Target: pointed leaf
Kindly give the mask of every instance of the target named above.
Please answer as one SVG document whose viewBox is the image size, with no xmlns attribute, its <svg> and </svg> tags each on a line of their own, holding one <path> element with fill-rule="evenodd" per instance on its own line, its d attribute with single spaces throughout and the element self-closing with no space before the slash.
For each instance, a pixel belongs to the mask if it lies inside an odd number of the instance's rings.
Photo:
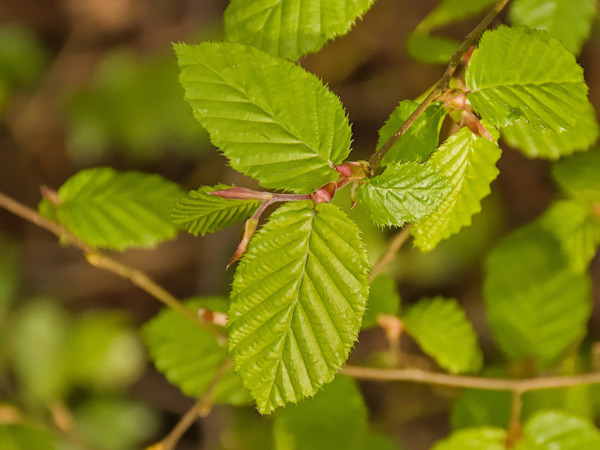
<svg viewBox="0 0 600 450">
<path fill-rule="evenodd" d="M 370 7 L 375 0 L 232 0 L 224 14 L 226 35 L 229 40 L 247 43 L 276 56 L 296 60 L 305 54 L 319 51 L 327 41 L 337 36 L 346 34 L 354 24 Z"/>
<path fill-rule="evenodd" d="M 312 398 L 306 399 L 295 405 L 291 405 L 280 411 L 275 416 L 274 430 L 275 450 L 329 450 L 337 448 L 350 450 L 354 449 L 358 450 L 367 430 L 367 410 L 361 393 L 351 378 L 339 374 L 334 381 L 325 387 Z"/>
<path fill-rule="evenodd" d="M 379 314 L 392 315 L 398 314 L 400 307 L 400 296 L 397 289 L 395 281 L 388 275 L 384 274 L 380 274 L 372 282 L 370 289 L 366 312 L 362 324 L 362 329 L 366 329 L 378 326 L 377 317 Z"/>
<path fill-rule="evenodd" d="M 396 142 L 385 155 L 382 161 L 382 165 L 392 165 L 405 162 L 424 162 L 437 147 L 441 125 L 446 113 L 441 104 L 432 104 L 424 112 Z M 384 125 L 379 131 L 378 148 L 384 145 L 404 123 L 417 108 L 419 103 L 408 100 L 404 100 L 394 110 Z"/>
<path fill-rule="evenodd" d="M 186 395 L 192 397 L 199 397 L 205 392 L 219 368 L 228 357 L 227 348 L 217 341 L 217 337 L 171 309 L 164 309 L 143 327 L 143 336 L 153 361 L 156 367 L 170 382 L 176 386 Z M 218 402 L 240 405 L 248 403 L 250 398 L 237 375 L 230 369 L 217 386 L 214 399 Z M 192 300 L 186 303 L 191 309 L 196 310 L 203 308 L 214 310 L 223 310 L 227 308 L 228 299 L 207 297 Z"/>
<path fill-rule="evenodd" d="M 509 20 L 516 25 L 524 25 L 530 28 L 546 30 L 553 36 L 560 40 L 570 52 L 578 54 L 584 41 L 589 37 L 593 20 L 595 15 L 595 0 L 514 0 L 509 13 Z"/>
<path fill-rule="evenodd" d="M 234 359 L 236 369 L 256 400 L 260 412 L 269 413 L 279 406 L 315 394 L 323 384 L 330 382 L 339 368 L 343 365 L 357 337 L 368 294 L 367 268 L 368 260 L 359 238 L 359 229 L 337 206 L 327 203 L 314 204 L 309 201 L 287 203 L 272 214 L 269 221 L 251 241 L 248 252 L 237 269 L 234 280 L 228 326 L 230 330 L 230 352 Z"/>
<path fill-rule="evenodd" d="M 526 424 L 524 428 L 524 441 L 516 447 L 519 450 L 550 450 L 554 449 L 567 450 L 595 450 L 600 448 L 600 433 L 596 428 L 591 421 L 559 411 L 545 411 L 539 413 L 530 419 Z"/>
<path fill-rule="evenodd" d="M 196 46 L 174 45 L 181 71 L 180 80 L 185 89 L 185 97 L 192 107 L 195 117 L 210 134 L 212 142 L 227 156 L 233 168 L 258 180 L 263 187 L 289 190 L 301 193 L 309 193 L 331 181 L 337 180 L 338 176 L 335 166 L 340 164 L 349 153 L 351 132 L 347 117 L 338 98 L 316 77 L 295 64 L 269 55 L 251 47 L 233 43 L 207 43 Z"/>
<path fill-rule="evenodd" d="M 537 222 L 516 231 L 503 240 L 487 257 L 484 284 L 484 302 L 489 323 L 499 347 L 512 359 L 536 358 L 543 365 L 554 361 L 565 351 L 585 335 L 591 307 L 589 275 L 573 270 L 565 259 L 558 241 Z"/>
<path fill-rule="evenodd" d="M 554 179 L 562 189 L 574 198 L 585 202 L 600 203 L 600 149 L 593 150 L 564 159 L 554 164 L 552 168 L 552 175 Z"/>
<path fill-rule="evenodd" d="M 481 200 L 490 193 L 490 183 L 498 176 L 498 171 L 495 165 L 501 154 L 500 148 L 494 143 L 485 138 L 476 137 L 466 126 L 456 134 L 447 139 L 444 143 L 432 156 L 428 162 L 435 170 L 446 176 L 452 189 L 435 212 L 413 227 L 412 233 L 415 237 L 414 244 L 423 251 L 430 251 L 442 240 L 458 232 L 462 227 L 471 225 L 471 217 L 481 211 Z"/>
<path fill-rule="evenodd" d="M 483 357 L 477 341 L 477 337 L 464 312 L 455 299 L 448 299 L 441 297 L 436 297 L 421 300 L 405 312 L 402 317 L 403 322 L 407 331 L 417 342 L 424 352 L 433 357 L 440 366 L 452 373 L 476 372 L 481 368 Z"/>
<path fill-rule="evenodd" d="M 539 132 L 550 130 L 555 133 L 571 130 L 576 127 L 578 121 L 584 120 L 588 106 L 587 93 L 588 88 L 583 78 L 583 72 L 572 54 L 565 49 L 560 42 L 543 31 L 502 26 L 494 30 L 484 32 L 478 47 L 473 53 L 466 74 L 466 84 L 470 90 L 468 98 L 477 112 L 494 126 L 503 128 L 522 118 L 531 124 L 533 128 Z"/>
<path fill-rule="evenodd" d="M 367 212 L 375 224 L 382 226 L 402 226 L 407 222 L 417 222 L 425 216 L 432 213 L 444 199 L 450 188 L 445 179 L 429 165 L 413 163 L 407 163 L 390 166 L 380 175 L 367 180 L 367 181 L 357 189 L 358 201 Z"/>
<path fill-rule="evenodd" d="M 174 238 L 178 230 L 171 222 L 170 213 L 175 203 L 181 196 L 183 192 L 179 186 L 158 176 L 134 172 L 118 172 L 110 168 L 96 168 L 81 171 L 67 180 L 58 191 L 59 203 L 56 207 L 57 217 L 62 224 L 80 239 L 93 246 L 122 250 L 132 247 L 151 247 L 162 241 Z"/>
<path fill-rule="evenodd" d="M 505 442 L 507 437 L 506 431 L 500 428 L 486 427 L 474 428 L 456 431 L 447 438 L 437 443 L 431 448 L 434 450 L 506 450 Z"/>
<path fill-rule="evenodd" d="M 247 200 L 227 199 L 208 194 L 217 190 L 225 190 L 231 186 L 221 184 L 212 187 L 208 186 L 202 186 L 198 190 L 188 192 L 187 196 L 178 201 L 172 213 L 173 222 L 197 237 L 199 232 L 202 236 L 209 232 L 211 233 L 229 226 L 236 222 L 243 221 L 254 213 L 259 204 L 258 200 Z"/>
</svg>

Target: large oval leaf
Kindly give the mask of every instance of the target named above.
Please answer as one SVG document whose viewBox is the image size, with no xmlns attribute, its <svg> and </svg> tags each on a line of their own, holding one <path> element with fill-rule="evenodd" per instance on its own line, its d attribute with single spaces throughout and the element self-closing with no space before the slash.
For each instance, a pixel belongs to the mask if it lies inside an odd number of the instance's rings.
<svg viewBox="0 0 600 450">
<path fill-rule="evenodd" d="M 228 326 L 230 330 L 229 346 L 238 372 L 256 400 L 260 412 L 269 413 L 278 406 L 312 395 L 324 384 L 332 380 L 336 372 L 344 363 L 359 331 L 368 293 L 368 259 L 360 241 L 358 228 L 337 206 L 325 203 L 315 205 L 309 200 L 281 206 L 252 240 L 248 252 L 237 269 L 234 280 Z"/>
</svg>

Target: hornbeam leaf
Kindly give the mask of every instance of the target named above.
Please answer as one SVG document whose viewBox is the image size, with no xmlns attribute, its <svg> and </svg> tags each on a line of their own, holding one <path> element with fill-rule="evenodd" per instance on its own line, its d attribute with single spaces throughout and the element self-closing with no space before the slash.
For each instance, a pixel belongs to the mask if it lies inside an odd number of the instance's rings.
<svg viewBox="0 0 600 450">
<path fill-rule="evenodd" d="M 230 331 L 229 346 L 237 371 L 254 398 L 261 413 L 269 413 L 277 407 L 315 394 L 322 385 L 331 381 L 346 359 L 359 331 L 368 293 L 368 259 L 360 241 L 358 228 L 337 206 L 327 203 L 314 204 L 310 201 L 288 203 L 274 212 L 265 226 L 256 234 L 234 277 L 228 326 Z"/>
<path fill-rule="evenodd" d="M 481 200 L 490 193 L 490 183 L 496 178 L 498 171 L 495 165 L 501 154 L 500 148 L 494 143 L 485 138 L 475 136 L 466 126 L 457 133 L 446 140 L 432 156 L 428 162 L 434 169 L 447 177 L 448 183 L 452 189 L 437 210 L 413 227 L 412 233 L 415 237 L 415 245 L 424 251 L 430 251 L 442 240 L 457 232 L 463 227 L 471 224 L 471 217 L 481 210 Z"/>
<path fill-rule="evenodd" d="M 275 189 L 285 189 L 300 193 L 309 193 L 338 178 L 335 166 L 340 164 L 349 153 L 351 132 L 347 117 L 337 96 L 327 89 L 319 79 L 293 63 L 267 54 L 251 47 L 235 43 L 204 43 L 197 46 L 176 44 L 175 49 L 181 71 L 180 80 L 185 89 L 185 97 L 192 107 L 196 118 L 209 133 L 212 141 L 228 158 L 233 168 L 258 180 L 262 186 Z"/>
<path fill-rule="evenodd" d="M 427 164 L 407 163 L 387 167 L 381 175 L 371 178 L 358 188 L 357 193 L 359 202 L 367 212 L 374 223 L 381 226 L 402 226 L 407 222 L 417 222 L 425 216 L 432 213 L 444 199 L 450 188 L 444 177 Z"/>
<path fill-rule="evenodd" d="M 591 282 L 588 273 L 574 270 L 564 257 L 559 241 L 537 221 L 507 236 L 487 257 L 484 284 L 484 303 L 489 324 L 500 349 L 512 359 L 519 360 L 534 357 L 542 366 L 553 362 L 568 348 L 574 344 L 586 334 L 587 324 L 591 311 Z"/>
<path fill-rule="evenodd" d="M 110 168 L 96 168 L 81 171 L 67 180 L 58 190 L 59 202 L 55 206 L 58 219 L 70 231 L 89 245 L 121 250 L 131 247 L 151 247 L 164 240 L 172 239 L 177 234 L 177 228 L 171 223 L 170 213 L 175 203 L 184 193 L 179 186 L 158 176 L 134 172 L 118 172 Z"/>
<path fill-rule="evenodd" d="M 481 368 L 483 357 L 477 341 L 476 335 L 471 324 L 455 299 L 448 299 L 441 297 L 422 299 L 403 314 L 402 319 L 407 331 L 417 342 L 424 352 L 433 357 L 440 366 L 452 373 L 476 372 Z"/>
<path fill-rule="evenodd" d="M 595 15 L 595 0 L 514 0 L 509 13 L 509 20 L 516 25 L 524 25 L 530 28 L 546 30 L 553 36 L 560 40 L 569 51 L 575 54 L 579 53 L 584 41 L 589 37 L 593 20 Z"/>
<path fill-rule="evenodd" d="M 226 360 L 228 356 L 226 347 L 219 343 L 217 337 L 171 309 L 164 309 L 143 327 L 143 336 L 155 366 L 170 382 L 176 386 L 186 395 L 192 397 L 199 397 L 206 391 L 220 367 Z M 216 387 L 215 394 L 215 401 L 238 405 L 247 404 L 250 400 L 249 394 L 242 385 L 240 378 L 230 369 Z M 228 300 L 220 297 L 207 297 L 190 300 L 185 304 L 193 310 L 204 308 L 219 312 L 227 308 Z"/>
<path fill-rule="evenodd" d="M 595 450 L 600 448 L 600 433 L 590 420 L 581 418 L 561 411 L 542 411 L 527 421 L 523 429 L 524 438 L 522 442 L 517 445 L 516 449 L 521 450 L 547 450 L 551 449 L 570 450 Z"/>
<path fill-rule="evenodd" d="M 454 432 L 447 438 L 437 443 L 432 448 L 432 450 L 506 450 L 505 442 L 507 437 L 507 433 L 504 429 L 493 427 L 480 427 L 461 430 Z"/>
<path fill-rule="evenodd" d="M 236 222 L 243 221 L 255 211 L 259 203 L 257 200 L 248 200 L 226 199 L 209 193 L 218 190 L 225 190 L 231 186 L 219 184 L 213 187 L 203 186 L 195 191 L 188 192 L 187 196 L 179 200 L 172 212 L 173 223 L 185 229 L 193 235 L 211 233 L 229 226 Z"/>
<path fill-rule="evenodd" d="M 564 48 L 561 43 L 544 31 L 502 26 L 494 30 L 485 32 L 469 63 L 465 80 L 469 89 L 468 98 L 477 112 L 494 126 L 503 128 L 521 119 L 531 123 L 532 128 L 540 132 L 548 130 L 557 133 L 573 130 L 579 121 L 584 120 L 588 111 L 587 86 L 583 78 L 583 71 L 576 61 L 574 55 Z"/>
<path fill-rule="evenodd" d="M 373 0 L 231 0 L 224 16 L 226 33 L 228 40 L 250 44 L 270 54 L 293 60 L 299 59 L 302 55 L 320 50 L 327 41 L 337 36 L 346 34 L 354 24 L 373 4 Z"/>
</svg>

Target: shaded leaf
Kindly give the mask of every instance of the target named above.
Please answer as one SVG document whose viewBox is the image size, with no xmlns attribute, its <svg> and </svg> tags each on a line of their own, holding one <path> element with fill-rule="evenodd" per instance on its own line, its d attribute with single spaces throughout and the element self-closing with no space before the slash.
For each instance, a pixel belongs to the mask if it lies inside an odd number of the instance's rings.
<svg viewBox="0 0 600 450">
<path fill-rule="evenodd" d="M 55 450 L 56 446 L 52 435 L 48 432 L 29 425 L 13 424 L 0 424 L 0 448 L 7 450 L 28 450 L 32 449 L 39 450 Z"/>
<path fill-rule="evenodd" d="M 464 19 L 482 12 L 496 3 L 496 0 L 440 0 L 436 6 L 419 25 L 419 30 L 429 30 L 433 28 L 437 28 Z"/>
<path fill-rule="evenodd" d="M 451 420 L 453 430 L 475 427 L 481 427 L 486 426 L 504 428 L 508 428 L 510 417 L 512 398 L 510 392 L 500 391 L 491 391 L 475 389 L 463 389 L 454 404 L 452 409 Z M 507 376 L 503 371 L 500 375 Z"/>
<path fill-rule="evenodd" d="M 407 42 L 407 49 L 409 54 L 416 60 L 423 63 L 432 64 L 447 64 L 450 59 L 459 46 L 461 42 L 446 37 L 431 35 L 418 30 L 409 35 Z"/>
<path fill-rule="evenodd" d="M 212 187 L 208 186 L 202 186 L 198 190 L 188 192 L 187 196 L 177 202 L 172 212 L 173 223 L 185 229 L 193 235 L 211 233 L 229 226 L 237 222 L 242 221 L 251 216 L 260 203 L 256 200 L 247 200 L 227 199 L 208 194 L 217 190 L 225 190 L 231 186 L 221 184 Z"/>
<path fill-rule="evenodd" d="M 180 80 L 185 89 L 185 97 L 192 107 L 196 118 L 210 134 L 212 142 L 227 156 L 233 168 L 258 180 L 263 187 L 288 190 L 300 193 L 310 193 L 329 182 L 339 179 L 335 169 L 349 154 L 351 132 L 347 117 L 338 98 L 316 77 L 295 64 L 269 55 L 249 46 L 233 43 L 207 43 L 196 46 L 176 44 L 175 49 L 181 71 Z"/>
<path fill-rule="evenodd" d="M 231 0 L 224 16 L 226 36 L 229 40 L 247 43 L 276 56 L 296 60 L 305 54 L 319 51 L 327 41 L 337 36 L 346 34 L 354 24 L 370 7 L 375 0 L 255 0 L 250 2 L 245 0 Z"/>
<path fill-rule="evenodd" d="M 600 149 L 594 149 L 594 150 L 563 159 L 552 166 L 552 175 L 554 179 L 562 189 L 574 198 L 586 202 L 600 202 L 600 178 L 599 174 L 600 162 Z"/>
<path fill-rule="evenodd" d="M 377 326 L 377 317 L 379 314 L 394 315 L 398 314 L 400 307 L 400 297 L 394 280 L 388 275 L 384 274 L 380 274 L 372 281 L 368 298 L 367 307 L 363 320 L 362 329 L 368 329 Z"/>
<path fill-rule="evenodd" d="M 498 170 L 495 165 L 501 154 L 500 148 L 494 143 L 486 139 L 475 136 L 466 126 L 457 133 L 446 140 L 432 156 L 427 164 L 431 165 L 433 169 L 447 177 L 447 182 L 452 189 L 437 210 L 413 227 L 412 233 L 415 237 L 414 244 L 423 251 L 430 251 L 442 240 L 457 232 L 463 227 L 471 224 L 471 217 L 481 210 L 481 200 L 490 193 L 490 184 L 498 174 Z"/>
<path fill-rule="evenodd" d="M 256 400 L 260 412 L 269 413 L 279 406 L 315 394 L 323 384 L 330 382 L 345 361 L 358 333 L 368 294 L 368 260 L 359 238 L 359 229 L 337 206 L 327 203 L 314 204 L 309 201 L 287 203 L 274 212 L 267 223 L 254 237 L 247 253 L 238 267 L 234 278 L 228 326 L 230 330 L 229 346 L 238 372 Z"/>
<path fill-rule="evenodd" d="M 441 297 L 423 299 L 406 311 L 402 317 L 406 330 L 417 342 L 423 351 L 435 359 L 439 366 L 453 373 L 476 372 L 481 368 L 483 357 L 477 341 L 477 337 L 464 312 L 455 299 L 448 299 Z"/>
<path fill-rule="evenodd" d="M 402 226 L 407 222 L 417 222 L 425 216 L 432 213 L 444 199 L 450 188 L 445 179 L 438 172 L 428 165 L 413 163 L 406 163 L 387 167 L 381 175 L 369 179 L 357 189 L 358 203 L 365 209 L 374 223 L 381 226 Z"/>
</svg>

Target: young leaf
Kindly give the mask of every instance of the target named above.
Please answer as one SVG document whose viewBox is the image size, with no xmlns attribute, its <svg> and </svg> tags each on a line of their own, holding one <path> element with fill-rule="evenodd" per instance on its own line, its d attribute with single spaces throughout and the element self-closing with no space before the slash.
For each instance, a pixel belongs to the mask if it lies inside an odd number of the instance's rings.
<svg viewBox="0 0 600 450">
<path fill-rule="evenodd" d="M 358 450 L 367 430 L 367 410 L 361 393 L 351 378 L 339 374 L 333 382 L 326 386 L 312 398 L 306 399 L 295 405 L 290 405 L 275 414 L 274 430 L 275 450 L 329 450 L 337 448 L 352 450 Z"/>
<path fill-rule="evenodd" d="M 463 226 L 471 225 L 471 217 L 481 210 L 481 200 L 490 193 L 490 183 L 496 178 L 498 171 L 495 165 L 501 154 L 500 148 L 494 143 L 485 138 L 475 136 L 466 126 L 457 133 L 446 140 L 432 156 L 427 164 L 446 177 L 452 190 L 446 197 L 437 210 L 413 227 L 412 233 L 415 237 L 414 244 L 423 251 L 430 251 L 442 240 L 458 232 Z"/>
<path fill-rule="evenodd" d="M 95 168 L 81 171 L 67 180 L 58 191 L 59 203 L 55 206 L 58 219 L 67 229 L 89 245 L 119 250 L 123 250 L 132 247 L 151 247 L 164 240 L 172 239 L 177 234 L 177 228 L 171 223 L 170 216 L 171 209 L 184 192 L 178 185 L 159 176 L 135 172 L 118 172 L 110 168 Z"/>
<path fill-rule="evenodd" d="M 510 145 L 519 150 L 528 157 L 533 158 L 558 159 L 562 156 L 569 155 L 576 151 L 588 149 L 598 138 L 599 129 L 595 111 L 591 103 L 587 103 L 580 118 L 570 130 L 565 130 L 557 133 L 550 130 L 537 130 L 525 119 L 521 118 L 503 128 L 502 133 L 503 139 Z"/>
<path fill-rule="evenodd" d="M 593 20 L 595 15 L 595 0 L 514 0 L 509 13 L 509 20 L 516 25 L 524 25 L 530 28 L 546 30 L 553 36 L 560 40 L 567 49 L 574 54 L 578 54 L 585 40 L 589 37 Z"/>
<path fill-rule="evenodd" d="M 401 227 L 407 222 L 417 222 L 425 216 L 432 213 L 444 199 L 450 188 L 443 176 L 427 164 L 407 163 L 390 166 L 380 175 L 370 179 L 358 188 L 357 193 L 359 202 L 367 212 L 374 223 L 381 226 L 392 226 Z"/>
<path fill-rule="evenodd" d="M 545 450 L 549 449 L 572 450 L 597 450 L 600 446 L 600 433 L 596 428 L 591 421 L 559 411 L 545 411 L 539 413 L 530 419 L 526 424 L 524 428 L 524 441 L 517 448 L 521 450 Z"/>
<path fill-rule="evenodd" d="M 505 442 L 507 437 L 505 429 L 490 427 L 480 427 L 461 430 L 454 432 L 447 438 L 437 443 L 431 450 L 506 450 Z"/>
<path fill-rule="evenodd" d="M 362 329 L 367 329 L 377 326 L 377 317 L 379 314 L 394 315 L 398 314 L 400 307 L 400 297 L 394 280 L 389 276 L 385 274 L 379 274 L 373 281 L 371 285 L 367 305 L 367 309 L 363 318 Z"/>
<path fill-rule="evenodd" d="M 565 260 L 558 241 L 538 223 L 533 223 L 509 235 L 487 257 L 484 284 L 484 302 L 489 323 L 499 347 L 512 359 L 536 358 L 542 365 L 555 361 L 562 353 L 585 335 L 587 322 L 591 311 L 590 284 L 589 275 L 573 270 Z"/>
<path fill-rule="evenodd" d="M 211 233 L 229 226 L 236 222 L 242 221 L 251 216 L 260 203 L 256 200 L 248 200 L 226 199 L 209 193 L 229 188 L 230 186 L 219 184 L 213 187 L 203 186 L 197 190 L 188 192 L 187 196 L 179 200 L 172 212 L 173 222 L 194 235 Z"/>
<path fill-rule="evenodd" d="M 446 113 L 441 104 L 432 104 L 424 112 L 411 126 L 406 133 L 401 136 L 385 155 L 382 161 L 382 165 L 393 165 L 408 162 L 424 162 L 437 147 L 441 125 Z M 394 110 L 384 125 L 379 131 L 378 148 L 384 145 L 418 107 L 418 103 L 408 100 L 401 102 Z"/>
<path fill-rule="evenodd" d="M 268 53 L 295 61 L 305 54 L 319 51 L 327 41 L 337 36 L 346 34 L 358 18 L 365 14 L 375 0 L 256 0 L 252 1 L 242 0 L 232 0 L 225 12 L 225 29 L 228 40 L 250 44 Z"/>
<path fill-rule="evenodd" d="M 440 297 L 419 300 L 421 301 L 408 309 L 402 316 L 402 320 L 408 333 L 415 339 L 424 352 L 433 357 L 440 366 L 452 373 L 476 372 L 481 368 L 483 357 L 477 341 L 476 335 L 464 312 L 455 299 L 448 299 Z"/>
<path fill-rule="evenodd" d="M 314 204 L 310 201 L 287 203 L 274 212 L 267 223 L 254 237 L 246 255 L 237 269 L 233 283 L 232 300 L 229 313 L 230 349 L 237 371 L 256 400 L 260 413 L 269 413 L 277 407 L 315 394 L 323 384 L 330 382 L 345 361 L 358 333 L 368 294 L 368 259 L 360 241 L 358 228 L 337 206 L 327 203 Z"/>
<path fill-rule="evenodd" d="M 309 193 L 338 178 L 335 166 L 340 164 L 349 153 L 351 132 L 347 117 L 338 98 L 316 77 L 295 64 L 269 55 L 249 46 L 233 43 L 207 43 L 196 46 L 176 44 L 175 49 L 181 71 L 180 80 L 185 89 L 185 97 L 192 107 L 196 118 L 209 133 L 212 141 L 228 158 L 233 168 L 257 179 L 265 188 L 284 189 L 300 193 Z"/>
<path fill-rule="evenodd" d="M 155 366 L 171 383 L 180 388 L 183 393 L 191 397 L 199 397 L 204 393 L 220 366 L 228 357 L 227 348 L 220 344 L 215 336 L 174 311 L 165 309 L 146 324 L 143 329 L 143 336 Z M 240 378 L 230 369 L 218 385 L 215 392 L 215 401 L 237 405 L 246 404 L 250 401 L 248 393 L 243 387 Z M 207 297 L 191 300 L 186 304 L 192 309 L 208 308 L 212 310 L 226 310 L 228 299 Z"/>
<path fill-rule="evenodd" d="M 482 117 L 496 127 L 504 128 L 521 118 L 531 123 L 533 129 L 542 132 L 549 130 L 556 133 L 572 130 L 580 120 L 584 120 L 588 106 L 587 93 L 588 88 L 583 78 L 583 72 L 572 54 L 564 48 L 560 42 L 543 31 L 502 26 L 494 30 L 485 32 L 469 63 L 465 80 L 470 91 L 468 97 L 474 108 Z"/>
<path fill-rule="evenodd" d="M 554 179 L 562 189 L 574 198 L 583 202 L 600 203 L 600 176 L 597 174 L 600 167 L 600 149 L 593 150 L 564 159 L 554 164 L 552 168 L 552 175 Z"/>
</svg>

